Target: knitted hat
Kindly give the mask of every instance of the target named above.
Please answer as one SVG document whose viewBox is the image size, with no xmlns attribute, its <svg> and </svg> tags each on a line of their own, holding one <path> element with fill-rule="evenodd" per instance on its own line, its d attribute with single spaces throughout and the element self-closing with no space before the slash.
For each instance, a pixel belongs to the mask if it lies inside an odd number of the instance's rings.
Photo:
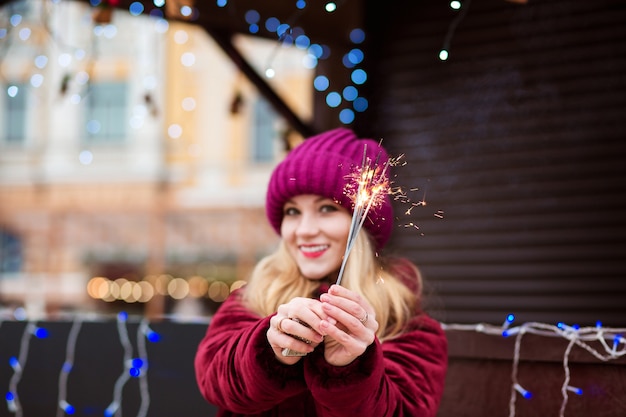
<svg viewBox="0 0 626 417">
<path fill-rule="evenodd" d="M 270 223 L 279 235 L 283 216 L 283 205 L 292 197 L 304 194 L 314 194 L 330 198 L 352 213 L 354 206 L 354 200 L 344 192 L 350 175 L 363 164 L 364 149 L 372 164 L 378 161 L 381 165 L 388 159 L 388 155 L 379 143 L 369 139 L 359 139 L 351 130 L 344 128 L 337 128 L 309 138 L 292 150 L 273 172 L 269 184 L 266 197 L 266 214 Z M 371 207 L 363 225 L 375 241 L 376 246 L 379 250 L 388 242 L 393 226 L 393 212 L 389 196 L 385 195 L 381 204 Z"/>
</svg>

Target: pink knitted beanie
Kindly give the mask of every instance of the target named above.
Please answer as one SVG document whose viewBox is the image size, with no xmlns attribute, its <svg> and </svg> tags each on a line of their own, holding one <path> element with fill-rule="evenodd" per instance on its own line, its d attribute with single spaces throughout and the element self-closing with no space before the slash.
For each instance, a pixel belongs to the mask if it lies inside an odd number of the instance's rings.
<svg viewBox="0 0 626 417">
<path fill-rule="evenodd" d="M 365 144 L 367 144 L 366 155 L 373 163 L 378 160 L 381 165 L 388 159 L 388 155 L 378 142 L 368 139 L 358 138 L 351 130 L 344 128 L 337 128 L 309 138 L 292 150 L 282 162 L 275 168 L 270 179 L 266 197 L 266 214 L 270 223 L 279 235 L 283 216 L 283 206 L 292 197 L 303 194 L 311 194 L 320 195 L 332 199 L 352 213 L 354 206 L 352 199 L 345 194 L 345 186 L 354 169 L 362 166 Z M 371 208 L 363 226 L 369 233 L 378 249 L 382 249 L 390 237 L 393 225 L 393 209 L 388 195 L 386 195 L 382 204 Z"/>
</svg>

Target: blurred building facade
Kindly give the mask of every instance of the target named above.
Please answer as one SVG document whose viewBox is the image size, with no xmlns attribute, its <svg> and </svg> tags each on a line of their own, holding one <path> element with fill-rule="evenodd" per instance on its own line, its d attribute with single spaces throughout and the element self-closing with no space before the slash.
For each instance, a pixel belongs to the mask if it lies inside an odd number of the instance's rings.
<svg viewBox="0 0 626 417">
<path fill-rule="evenodd" d="M 273 166 L 281 159 L 291 140 L 300 140 L 202 29 L 193 25 L 119 11 L 104 10 L 73 2 L 17 2 L 0 11 L 5 29 L 0 35 L 0 304 L 25 307 L 31 317 L 69 310 L 98 311 L 124 307 L 154 315 L 185 309 L 185 303 L 203 305 L 200 312 L 207 312 L 245 279 L 256 261 L 275 247 L 277 238 L 266 222 L 263 209 L 266 183 Z M 285 101 L 305 120 L 312 114 L 311 70 L 301 65 L 302 52 L 259 39 L 237 38 L 235 43 L 260 73 L 270 64 L 276 75 L 269 81 Z"/>
</svg>

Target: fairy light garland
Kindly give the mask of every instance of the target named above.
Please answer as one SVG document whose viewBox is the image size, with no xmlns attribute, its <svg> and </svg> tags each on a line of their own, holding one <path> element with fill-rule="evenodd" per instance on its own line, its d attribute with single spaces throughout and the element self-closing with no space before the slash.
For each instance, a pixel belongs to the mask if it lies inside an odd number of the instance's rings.
<svg viewBox="0 0 626 417">
<path fill-rule="evenodd" d="M 586 327 L 570 326 L 560 322 L 556 325 L 534 322 L 529 322 L 513 327 L 509 327 L 515 318 L 511 313 L 500 327 L 483 323 L 475 324 L 442 324 L 443 330 L 471 331 L 491 335 L 506 337 L 515 336 L 511 375 L 511 389 L 509 401 L 509 417 L 514 417 L 516 413 L 516 402 L 519 395 L 528 400 L 533 397 L 532 392 L 522 385 L 518 379 L 518 373 L 522 338 L 526 334 L 532 334 L 547 337 L 562 338 L 569 341 L 564 353 L 562 362 L 565 375 L 560 391 L 562 399 L 558 417 L 564 417 L 570 393 L 578 395 L 584 395 L 581 388 L 570 385 L 571 376 L 569 366 L 569 357 L 574 345 L 582 348 L 599 360 L 605 362 L 618 359 L 626 354 L 626 339 L 621 335 L 626 332 L 626 328 L 605 328 L 599 323 L 595 326 Z M 591 342 L 598 342 L 604 350 L 603 352 L 591 346 Z M 611 341 L 610 345 L 607 340 Z"/>
<path fill-rule="evenodd" d="M 137 343 L 139 358 L 142 362 L 139 370 L 139 382 L 141 402 L 140 408 L 137 417 L 146 417 L 150 403 L 150 398 L 147 378 L 148 364 L 148 355 L 146 345 L 146 339 L 155 342 L 161 339 L 158 334 L 151 329 L 148 324 L 148 320 L 144 318 L 139 325 L 137 333 Z"/>
<path fill-rule="evenodd" d="M 132 359 L 132 346 L 128 334 L 126 323 L 129 315 L 125 312 L 120 312 L 117 317 L 117 329 L 120 341 L 124 352 L 123 359 L 123 364 L 124 364 L 122 372 L 116 381 L 114 387 L 113 396 L 113 400 L 106 409 L 104 413 L 105 417 L 119 416 L 121 413 L 120 408 L 122 397 L 122 391 L 127 381 L 129 380 L 134 369 Z"/>
<path fill-rule="evenodd" d="M 596 326 L 582 327 L 563 323 L 551 324 L 530 322 L 514 325 L 515 315 L 509 314 L 501 325 L 481 324 L 440 324 L 444 330 L 475 332 L 505 338 L 515 337 L 511 366 L 511 382 L 509 402 L 509 417 L 515 417 L 518 397 L 532 402 L 534 395 L 532 384 L 518 379 L 518 372 L 520 365 L 520 353 L 525 334 L 531 334 L 545 337 L 565 339 L 568 343 L 563 353 L 562 363 L 564 375 L 560 390 L 561 397 L 559 417 L 565 417 L 568 402 L 572 395 L 584 395 L 583 389 L 572 383 L 570 368 L 570 355 L 576 346 L 583 349 L 599 361 L 607 362 L 619 359 L 626 356 L 626 328 L 614 328 L 604 327 L 598 322 Z M 127 313 L 121 312 L 116 317 L 117 334 L 123 349 L 123 370 L 114 385 L 112 402 L 105 408 L 104 417 L 122 417 L 122 393 L 127 382 L 136 377 L 139 385 L 140 403 L 137 417 L 147 417 L 150 406 L 150 395 L 147 375 L 149 367 L 148 344 L 162 341 L 161 335 L 150 327 L 150 320 L 144 317 L 139 318 L 136 334 L 137 357 L 133 357 L 133 347 L 128 329 L 129 317 Z M 16 417 L 23 417 L 23 411 L 19 396 L 18 389 L 28 358 L 31 339 L 52 339 L 47 329 L 39 326 L 34 321 L 28 321 L 23 330 L 17 355 L 10 358 L 9 363 L 13 369 L 6 395 L 7 410 Z M 75 315 L 66 342 L 65 359 L 59 372 L 57 417 L 75 414 L 79 411 L 68 401 L 67 388 L 69 373 L 73 371 L 77 342 L 87 318 L 83 315 Z M 197 323 L 208 324 L 211 319 L 207 317 L 198 317 Z M 175 316 L 170 315 L 157 318 L 177 320 Z M 0 320 L 0 328 L 6 320 Z"/>
<path fill-rule="evenodd" d="M 37 327 L 34 322 L 28 322 L 26 325 L 22 334 L 18 356 L 10 358 L 9 362 L 14 372 L 9 382 L 8 390 L 5 397 L 7 403 L 7 407 L 10 412 L 15 413 L 15 417 L 22 417 L 23 411 L 18 395 L 17 388 L 22 376 L 24 368 L 27 362 L 30 342 L 33 335 L 39 338 L 45 338 L 49 335 L 45 328 Z"/>
<path fill-rule="evenodd" d="M 59 405 L 56 416 L 61 417 L 65 414 L 74 414 L 75 410 L 74 406 L 67 402 L 67 382 L 69 375 L 74 365 L 74 359 L 77 340 L 82 324 L 82 319 L 78 316 L 74 321 L 70 330 L 66 346 L 66 357 L 60 372 L 59 375 L 59 394 L 58 399 Z"/>
</svg>

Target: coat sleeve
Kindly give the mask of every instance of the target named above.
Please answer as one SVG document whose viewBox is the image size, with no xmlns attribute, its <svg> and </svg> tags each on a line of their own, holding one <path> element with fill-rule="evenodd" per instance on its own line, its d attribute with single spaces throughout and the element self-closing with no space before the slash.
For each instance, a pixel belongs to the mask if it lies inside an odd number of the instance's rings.
<svg viewBox="0 0 626 417">
<path fill-rule="evenodd" d="M 200 342 L 195 358 L 195 368 L 197 383 L 202 394 L 208 402 L 236 413 L 255 413 L 272 407 L 290 397 L 298 394 L 306 389 L 301 361 L 292 366 L 285 365 L 276 360 L 273 351 L 266 340 L 266 332 L 269 326 L 270 317 L 261 318 L 248 310 L 242 305 L 239 292 L 234 292 L 221 306 L 210 322 L 206 335 Z"/>
<path fill-rule="evenodd" d="M 346 367 L 333 367 L 326 363 L 321 349 L 309 355 L 305 364 L 305 378 L 316 401 L 321 408 L 320 416 L 331 417 L 364 415 L 418 417 L 432 417 L 436 415 L 443 392 L 447 367 L 447 341 L 439 323 L 423 314 L 414 322 L 413 330 L 381 344 L 377 339 L 362 356 Z"/>
</svg>

